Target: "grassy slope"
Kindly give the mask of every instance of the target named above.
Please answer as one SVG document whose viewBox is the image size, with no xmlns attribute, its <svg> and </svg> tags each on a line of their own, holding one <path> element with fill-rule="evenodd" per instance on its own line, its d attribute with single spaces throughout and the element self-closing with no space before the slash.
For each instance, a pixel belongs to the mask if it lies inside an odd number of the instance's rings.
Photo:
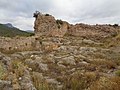
<svg viewBox="0 0 120 90">
<path fill-rule="evenodd" d="M 21 36 L 29 36 L 33 35 L 33 33 L 29 33 L 24 31 L 22 31 L 16 28 L 11 28 L 4 26 L 6 25 L 0 24 L 0 36 L 10 37 Z"/>
</svg>

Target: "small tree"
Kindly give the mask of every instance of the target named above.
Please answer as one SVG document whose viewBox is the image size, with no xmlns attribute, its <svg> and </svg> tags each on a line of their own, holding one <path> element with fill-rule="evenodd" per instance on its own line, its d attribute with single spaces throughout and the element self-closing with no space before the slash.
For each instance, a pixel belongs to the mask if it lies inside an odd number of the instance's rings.
<svg viewBox="0 0 120 90">
<path fill-rule="evenodd" d="M 62 26 L 63 22 L 62 20 L 56 20 L 57 25 L 58 24 L 61 24 Z"/>
<path fill-rule="evenodd" d="M 33 14 L 33 17 L 37 18 L 40 13 L 41 12 L 37 11 Z"/>
<path fill-rule="evenodd" d="M 119 25 L 118 24 L 114 24 L 113 27 L 118 27 Z"/>
<path fill-rule="evenodd" d="M 45 16 L 51 16 L 49 14 L 45 14 Z"/>
</svg>

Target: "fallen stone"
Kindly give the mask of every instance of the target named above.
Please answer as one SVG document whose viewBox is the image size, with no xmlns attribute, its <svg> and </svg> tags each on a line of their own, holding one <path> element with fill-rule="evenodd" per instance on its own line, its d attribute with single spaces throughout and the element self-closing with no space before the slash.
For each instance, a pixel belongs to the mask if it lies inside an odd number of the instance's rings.
<svg viewBox="0 0 120 90">
<path fill-rule="evenodd" d="M 9 81 L 0 80 L 0 90 L 13 90 L 13 88 L 11 82 Z"/>
<path fill-rule="evenodd" d="M 70 57 L 61 58 L 61 59 L 58 63 L 58 64 L 62 64 L 65 65 L 63 64 L 68 65 L 76 65 L 75 61 L 74 56 L 68 56 Z"/>
</svg>

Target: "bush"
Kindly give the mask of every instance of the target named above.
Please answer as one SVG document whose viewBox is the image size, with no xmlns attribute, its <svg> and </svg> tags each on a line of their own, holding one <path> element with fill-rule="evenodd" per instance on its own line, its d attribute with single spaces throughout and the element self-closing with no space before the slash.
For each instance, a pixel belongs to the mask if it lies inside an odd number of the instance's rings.
<svg viewBox="0 0 120 90">
<path fill-rule="evenodd" d="M 120 88 L 120 78 L 118 77 L 113 77 L 109 78 L 105 77 L 101 77 L 100 79 L 95 82 L 90 86 L 89 90 L 119 90 Z"/>
<path fill-rule="evenodd" d="M 23 76 L 26 68 L 26 66 L 24 66 L 24 64 L 18 60 L 13 60 L 11 64 L 12 64 L 12 70 L 16 75 L 18 78 Z"/>
<path fill-rule="evenodd" d="M 33 14 L 33 17 L 37 18 L 40 13 L 41 12 L 37 11 Z"/>
<path fill-rule="evenodd" d="M 51 16 L 49 14 L 45 14 L 45 16 Z"/>
<path fill-rule="evenodd" d="M 58 29 L 60 29 L 60 25 L 58 25 Z"/>
<path fill-rule="evenodd" d="M 4 67 L 3 63 L 0 62 L 0 79 L 4 79 L 7 74 L 6 69 Z"/>
<path fill-rule="evenodd" d="M 113 27 L 118 27 L 119 25 L 118 24 L 114 24 Z"/>
<path fill-rule="evenodd" d="M 62 25 L 63 23 L 63 21 L 61 20 L 56 20 L 56 23 Z"/>
<path fill-rule="evenodd" d="M 120 70 L 118 70 L 114 73 L 118 76 L 120 76 Z"/>
<path fill-rule="evenodd" d="M 37 90 L 55 90 L 53 86 L 48 84 L 46 81 L 45 83 L 45 81 L 40 73 L 36 72 L 33 72 L 32 75 L 32 80 L 34 85 Z"/>
<path fill-rule="evenodd" d="M 84 90 L 88 88 L 93 82 L 97 80 L 97 78 L 96 74 L 92 72 L 88 72 L 82 75 L 80 72 L 77 72 L 72 75 L 73 76 L 66 77 L 63 88 L 63 90 Z"/>
</svg>

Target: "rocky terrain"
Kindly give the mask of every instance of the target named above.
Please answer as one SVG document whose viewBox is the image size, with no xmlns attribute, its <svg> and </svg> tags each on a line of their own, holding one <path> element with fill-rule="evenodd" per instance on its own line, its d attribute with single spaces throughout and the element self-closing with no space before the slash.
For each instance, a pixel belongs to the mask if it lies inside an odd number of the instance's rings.
<svg viewBox="0 0 120 90">
<path fill-rule="evenodd" d="M 15 39 L 17 38 L 5 38 L 1 37 L 1 42 L 0 63 L 0 90 L 119 90 L 120 88 L 120 27 L 115 25 L 92 25 L 80 24 L 72 25 L 66 22 L 60 20 L 56 20 L 53 16 L 49 15 L 45 15 L 38 13 L 36 17 L 35 26 L 35 36 L 26 38 L 22 37 Z M 9 45 L 11 42 L 11 48 L 6 49 Z M 21 46 L 21 41 L 24 40 L 24 42 Z M 12 44 L 16 40 L 17 44 Z M 3 45 L 7 43 L 6 46 Z"/>
</svg>

